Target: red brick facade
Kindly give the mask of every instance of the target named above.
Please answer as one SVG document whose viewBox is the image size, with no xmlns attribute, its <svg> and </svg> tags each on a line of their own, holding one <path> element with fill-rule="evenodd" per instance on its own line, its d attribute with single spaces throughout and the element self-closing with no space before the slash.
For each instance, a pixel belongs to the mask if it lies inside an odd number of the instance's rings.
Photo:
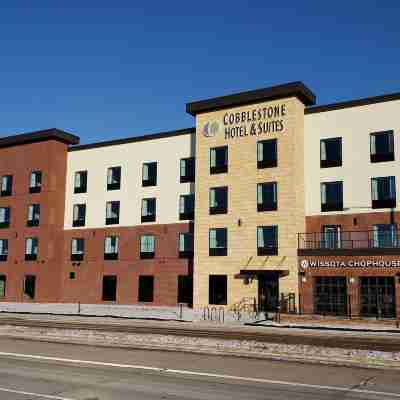
<svg viewBox="0 0 400 400">
<path fill-rule="evenodd" d="M 328 251 L 324 254 L 313 255 L 312 251 L 299 256 L 299 268 L 300 274 L 299 278 L 300 308 L 303 313 L 311 314 L 315 312 L 314 296 L 315 286 L 315 278 L 328 276 L 345 277 L 347 282 L 348 312 L 352 316 L 360 316 L 360 277 L 394 277 L 395 286 L 396 316 L 400 317 L 400 267 L 389 267 L 367 266 L 363 267 L 347 266 L 338 267 L 326 266 L 311 267 L 312 261 L 331 261 L 347 263 L 351 261 L 355 263 L 362 261 L 400 261 L 400 249 L 393 254 L 384 254 L 384 250 L 379 254 L 374 254 L 369 248 L 362 251 L 358 250 L 351 255 L 351 249 L 345 256 L 338 250 L 336 255 Z M 322 232 L 323 225 L 341 225 L 341 231 L 372 231 L 375 224 L 396 224 L 400 217 L 399 213 L 381 212 L 373 212 L 358 214 L 317 216 L 306 217 L 306 233 Z"/>
<path fill-rule="evenodd" d="M 0 149 L 0 176 L 9 174 L 13 176 L 13 191 L 12 196 L 0 197 L 0 207 L 11 207 L 11 223 L 9 228 L 0 230 L 0 238 L 9 240 L 9 254 L 6 262 L 0 262 L 0 274 L 6 275 L 6 296 L 1 300 L 8 301 L 30 301 L 29 297 L 23 296 L 23 284 L 25 275 L 36 275 L 36 302 L 54 302 L 61 301 L 60 288 L 61 255 L 59 250 L 62 246 L 64 217 L 66 166 L 67 160 L 67 144 L 56 140 L 49 140 L 42 142 L 24 144 Z M 39 241 L 39 251 L 37 261 L 25 261 L 25 241 L 26 237 L 37 237 Z M 40 227 L 27 227 L 28 206 L 35 203 L 41 204 Z M 40 170 L 42 174 L 41 193 L 29 194 L 30 174 L 34 170 Z"/>
<path fill-rule="evenodd" d="M 154 300 L 152 305 L 164 305 L 173 306 L 177 305 L 178 275 L 192 275 L 192 260 L 183 258 L 179 258 L 178 243 L 179 232 L 188 232 L 190 228 L 188 223 L 181 224 L 155 225 L 97 229 L 67 230 L 64 235 L 62 276 L 61 280 L 63 301 L 67 302 L 98 303 L 102 302 L 102 279 L 104 275 L 115 275 L 117 279 L 117 303 L 126 304 L 138 304 L 138 281 L 140 275 L 154 275 Z M 117 235 L 119 239 L 119 255 L 118 260 L 104 260 L 104 240 L 106 235 Z M 151 234 L 155 236 L 155 257 L 151 259 L 140 259 L 140 237 L 144 234 Z M 85 259 L 79 263 L 70 261 L 71 249 L 71 238 L 85 238 Z M 69 272 L 75 272 L 75 279 L 69 279 Z"/>
</svg>

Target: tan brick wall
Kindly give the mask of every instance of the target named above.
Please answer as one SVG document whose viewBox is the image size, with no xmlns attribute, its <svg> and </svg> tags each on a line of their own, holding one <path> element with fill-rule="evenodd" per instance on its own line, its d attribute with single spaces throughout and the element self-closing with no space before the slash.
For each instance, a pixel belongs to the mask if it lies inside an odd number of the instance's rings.
<svg viewBox="0 0 400 400">
<path fill-rule="evenodd" d="M 198 308 L 208 304 L 208 275 L 213 274 L 228 274 L 228 307 L 248 296 L 257 297 L 257 280 L 246 286 L 243 280 L 234 277 L 242 269 L 289 270 L 289 276 L 280 279 L 280 292 L 298 292 L 297 259 L 297 232 L 303 232 L 305 228 L 304 197 L 304 105 L 295 98 L 286 99 L 196 115 L 196 188 L 194 286 L 194 307 Z M 225 127 L 222 119 L 227 112 L 245 112 L 260 108 L 286 104 L 286 116 L 282 118 L 284 122 L 283 132 L 239 137 L 225 139 Z M 257 257 L 257 227 L 261 225 L 278 225 L 279 256 Z M 270 138 L 278 138 L 278 167 L 257 170 L 256 141 Z M 271 212 L 257 212 L 257 183 L 278 181 L 278 210 Z M 224 257 L 208 257 L 208 234 L 211 227 L 228 227 L 228 255 Z M 228 174 L 209 175 L 209 148 L 228 144 Z M 209 215 L 209 188 L 216 186 L 228 186 L 228 213 L 224 215 Z M 202 132 L 205 123 L 217 121 L 219 125 L 219 132 L 213 137 L 205 137 Z M 242 226 L 237 226 L 240 218 Z M 247 124 L 247 132 L 251 123 Z"/>
</svg>

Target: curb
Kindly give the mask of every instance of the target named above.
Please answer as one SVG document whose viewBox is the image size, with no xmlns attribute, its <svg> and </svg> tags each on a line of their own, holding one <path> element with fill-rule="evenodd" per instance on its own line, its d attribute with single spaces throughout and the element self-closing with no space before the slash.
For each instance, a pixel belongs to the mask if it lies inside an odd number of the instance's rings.
<svg viewBox="0 0 400 400">
<path fill-rule="evenodd" d="M 360 328 L 342 327 L 326 326 L 294 325 L 288 324 L 282 325 L 284 324 L 265 325 L 261 324 L 257 323 L 244 323 L 245 326 L 252 326 L 270 328 L 296 329 L 308 330 L 331 331 L 351 332 L 370 333 L 389 333 L 400 334 L 400 329 L 380 329 Z"/>
</svg>

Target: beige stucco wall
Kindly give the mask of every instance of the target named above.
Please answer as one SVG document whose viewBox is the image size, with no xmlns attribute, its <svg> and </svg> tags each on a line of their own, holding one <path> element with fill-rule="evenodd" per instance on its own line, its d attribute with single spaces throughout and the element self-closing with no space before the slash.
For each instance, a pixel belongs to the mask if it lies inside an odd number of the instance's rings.
<svg viewBox="0 0 400 400">
<path fill-rule="evenodd" d="M 208 305 L 208 280 L 210 274 L 228 274 L 228 308 L 246 297 L 257 297 L 257 280 L 253 281 L 250 285 L 245 285 L 243 280 L 234 277 L 242 269 L 288 270 L 290 275 L 280 280 L 280 292 L 284 293 L 293 292 L 297 293 L 298 284 L 297 267 L 297 232 L 304 232 L 304 159 L 303 154 L 304 106 L 296 97 L 282 100 L 200 114 L 196 117 L 196 187 L 194 289 L 194 308 Z M 223 117 L 228 112 L 241 112 L 281 104 L 286 104 L 287 115 L 283 118 L 285 127 L 282 132 L 240 137 L 231 139 L 225 139 Z M 257 225 L 278 225 L 279 256 L 257 257 Z M 269 138 L 278 138 L 278 167 L 257 170 L 256 141 Z M 271 212 L 257 212 L 256 183 L 278 181 L 278 210 Z M 223 257 L 209 257 L 209 230 L 213 227 L 228 227 L 228 255 Z M 229 169 L 227 174 L 209 175 L 209 148 L 228 144 Z M 215 186 L 228 186 L 228 213 L 224 215 L 209 215 L 209 188 Z M 204 124 L 217 121 L 219 125 L 219 132 L 213 137 L 204 137 L 203 132 Z M 238 219 L 242 221 L 238 227 Z"/>
<path fill-rule="evenodd" d="M 156 197 L 156 220 L 153 224 L 166 224 L 179 222 L 179 195 L 193 192 L 194 183 L 180 183 L 180 159 L 194 156 L 194 134 L 188 134 L 111 146 L 68 152 L 65 217 L 65 229 L 72 229 L 73 204 L 86 203 L 86 226 L 82 229 L 105 227 L 106 201 L 120 201 L 120 226 L 132 226 L 141 224 L 141 202 L 143 198 Z M 157 186 L 151 187 L 142 187 L 142 163 L 157 161 Z M 107 168 L 121 165 L 121 190 L 106 191 Z M 75 171 L 88 170 L 87 194 L 73 194 Z"/>
<path fill-rule="evenodd" d="M 345 211 L 335 213 L 340 214 L 351 213 L 366 213 L 371 212 L 371 177 L 396 176 L 397 199 L 400 199 L 400 170 L 399 166 L 400 152 L 400 100 L 387 102 L 326 112 L 305 115 L 305 149 L 304 158 L 305 162 L 306 206 L 306 215 L 319 215 L 328 213 L 321 213 L 320 182 L 343 181 L 343 199 Z M 395 162 L 370 163 L 370 133 L 386 130 L 394 130 Z M 320 139 L 342 137 L 342 166 L 333 168 L 320 168 Z M 387 209 L 373 211 L 380 212 L 387 212 Z"/>
</svg>

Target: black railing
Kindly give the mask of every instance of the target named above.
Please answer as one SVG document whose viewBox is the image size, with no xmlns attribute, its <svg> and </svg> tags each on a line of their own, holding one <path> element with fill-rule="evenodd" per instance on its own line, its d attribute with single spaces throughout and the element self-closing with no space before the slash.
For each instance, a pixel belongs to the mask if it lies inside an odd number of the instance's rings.
<svg viewBox="0 0 400 400">
<path fill-rule="evenodd" d="M 400 248 L 400 230 L 375 231 L 369 230 L 371 231 L 343 231 L 335 233 L 331 232 L 326 232 L 298 233 L 298 250 L 335 250 L 358 249 L 381 249 Z"/>
</svg>

